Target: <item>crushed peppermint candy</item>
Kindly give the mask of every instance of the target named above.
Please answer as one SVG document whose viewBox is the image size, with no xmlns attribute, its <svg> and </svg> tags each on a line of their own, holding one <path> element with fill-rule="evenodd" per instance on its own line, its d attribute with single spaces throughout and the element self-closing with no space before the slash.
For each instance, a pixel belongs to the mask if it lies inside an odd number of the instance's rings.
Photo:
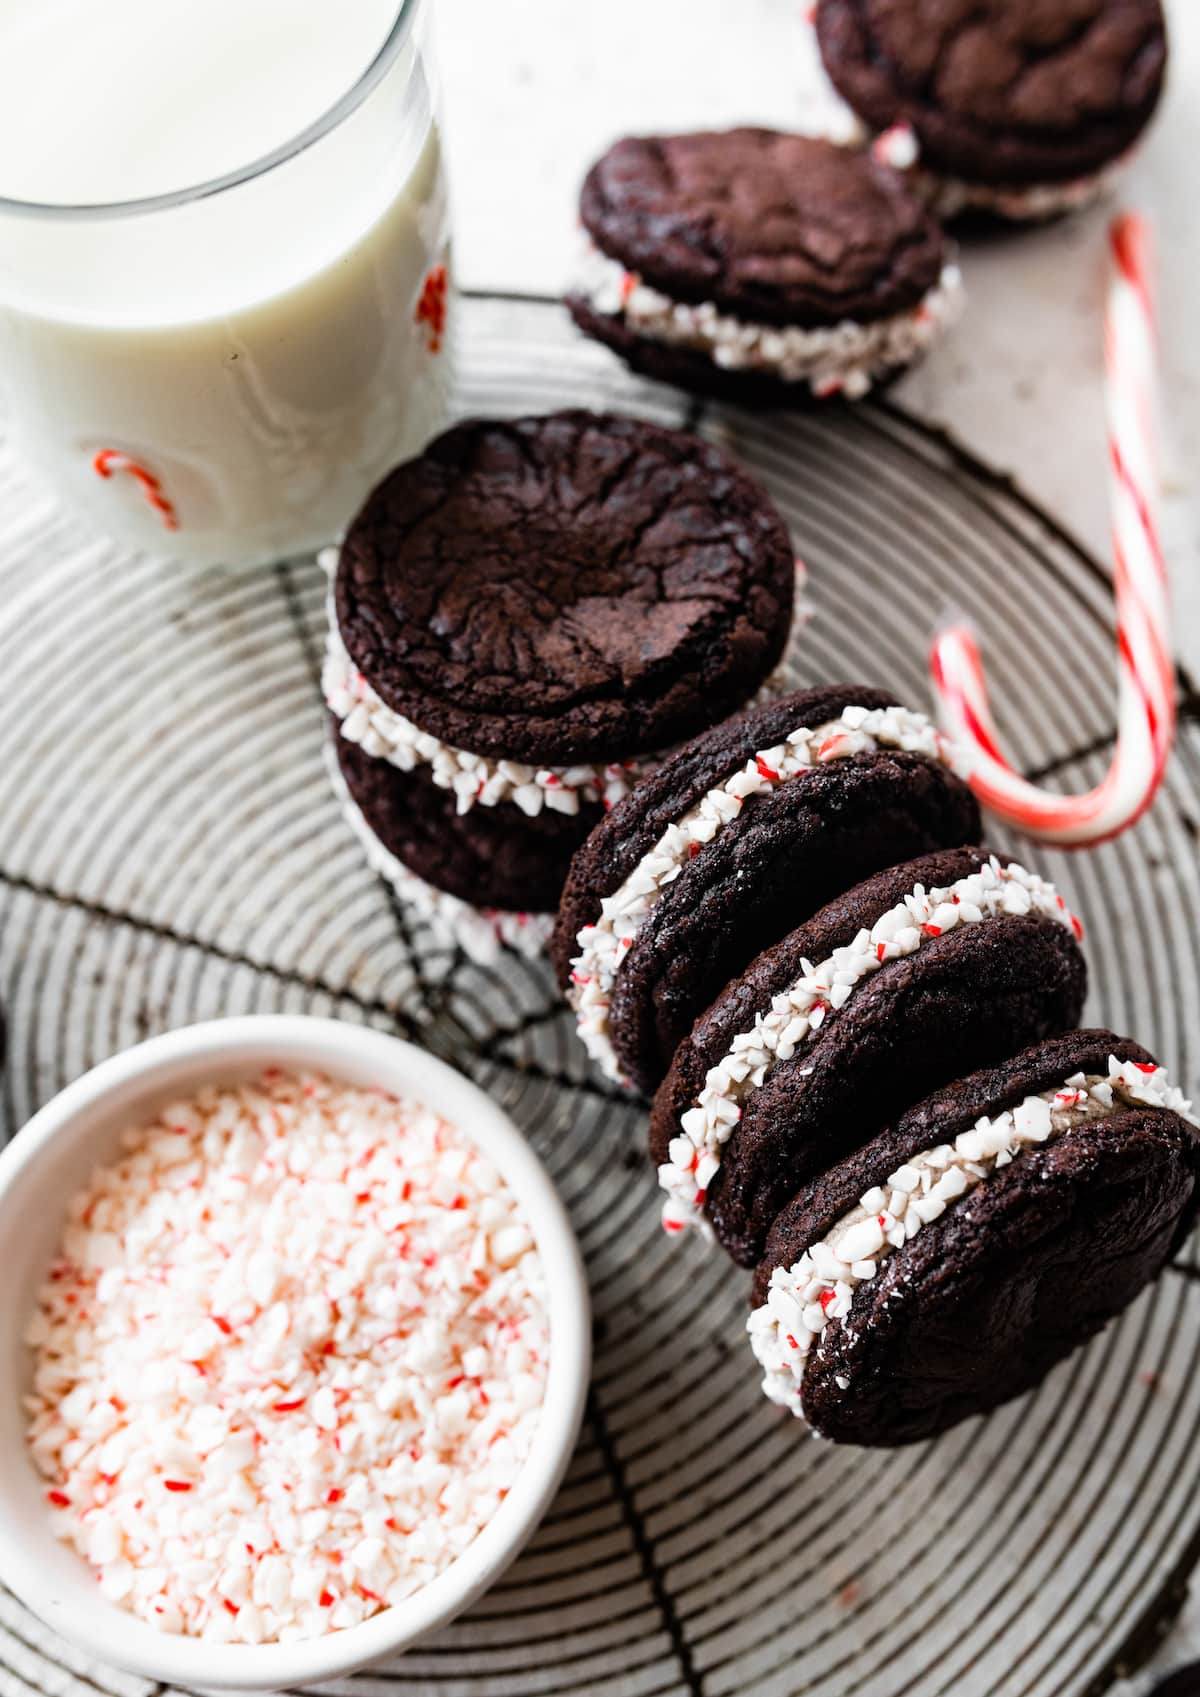
<svg viewBox="0 0 1200 1697">
<path fill-rule="evenodd" d="M 647 915 L 681 871 L 740 811 L 745 801 L 831 761 L 887 747 L 918 754 L 954 766 L 954 753 L 926 716 L 895 705 L 880 709 L 848 706 L 839 716 L 816 727 L 798 727 L 780 744 L 760 752 L 708 794 L 678 822 L 671 825 L 618 888 L 602 901 L 599 920 L 578 932 L 579 955 L 574 958 L 569 1000 L 577 1013 L 579 1037 L 607 1077 L 621 1082 L 622 1070 L 609 1033 L 609 1009 L 615 979 Z"/>
<path fill-rule="evenodd" d="M 340 734 L 369 754 L 408 772 L 426 766 L 435 785 L 454 794 L 459 816 L 476 807 L 512 803 L 530 818 L 546 809 L 574 816 L 582 803 L 602 803 L 607 810 L 623 799 L 654 762 L 649 758 L 556 767 L 541 767 L 479 755 L 446 744 L 389 707 L 355 666 L 341 638 L 331 595 L 328 606 L 328 628 L 321 684 L 327 706 L 340 722 Z M 337 569 L 337 550 L 322 550 L 321 564 L 330 575 Z"/>
<path fill-rule="evenodd" d="M 854 400 L 866 394 L 877 379 L 916 360 L 960 313 L 963 291 L 960 268 L 951 261 L 944 266 L 938 282 L 915 307 L 871 322 L 844 321 L 831 327 L 778 326 L 742 320 L 720 311 L 712 301 L 695 304 L 677 301 L 646 284 L 642 278 L 589 244 L 582 262 L 577 290 L 600 315 L 619 318 L 641 337 L 702 352 L 725 370 L 766 372 L 786 382 L 806 383 L 818 398 L 841 393 Z"/>
<path fill-rule="evenodd" d="M 882 1184 L 873 1188 L 791 1267 L 773 1269 L 767 1301 L 754 1310 L 746 1323 L 752 1349 L 764 1372 L 762 1388 L 768 1398 L 803 1419 L 802 1380 L 809 1356 L 828 1323 L 848 1318 L 857 1286 L 874 1278 L 885 1260 L 967 1194 L 1023 1153 L 1079 1126 L 1135 1106 L 1162 1107 L 1191 1119 L 1191 1105 L 1162 1068 L 1109 1056 L 1107 1076 L 1077 1072 L 1056 1089 L 1029 1096 L 1011 1110 L 979 1119 L 951 1143 L 914 1155 Z"/>
<path fill-rule="evenodd" d="M 708 1238 L 712 1232 L 704 1213 L 707 1191 L 721 1163 L 722 1150 L 742 1116 L 743 1104 L 779 1063 L 786 1062 L 850 999 L 857 987 L 889 961 L 913 955 L 930 940 L 958 927 L 979 924 L 1000 917 L 1033 914 L 1056 920 L 1081 937 L 1083 929 L 1053 885 L 1014 862 L 1003 866 L 994 855 L 979 870 L 946 887 L 929 890 L 919 883 L 904 899 L 820 964 L 802 962 L 802 974 L 788 990 L 774 996 L 769 1010 L 756 1014 L 753 1028 L 734 1037 L 728 1052 L 709 1072 L 696 1104 L 681 1116 L 680 1133 L 670 1141 L 668 1162 L 659 1166 L 659 1184 L 668 1193 L 662 1211 L 663 1228 L 673 1235 L 692 1225 Z"/>
<path fill-rule="evenodd" d="M 1021 185 L 970 181 L 938 173 L 920 165 L 920 144 L 912 127 L 903 121 L 876 135 L 870 147 L 877 160 L 902 174 L 910 188 L 939 220 L 949 220 L 968 210 L 993 212 L 1013 221 L 1047 219 L 1087 206 L 1108 191 L 1116 175 L 1128 164 L 1128 157 L 1116 160 L 1101 171 L 1065 181 Z"/>
<path fill-rule="evenodd" d="M 121 1155 L 74 1198 L 27 1336 L 35 1355 L 28 1435 L 56 1532 L 92 1564 L 103 1596 L 167 1632 L 241 1643 L 300 1640 L 355 1625 L 427 1584 L 468 1547 L 511 1488 L 535 1440 L 546 1381 L 548 1338 L 542 1263 L 514 1197 L 495 1168 L 460 1131 L 420 1105 L 316 1076 L 271 1070 L 253 1085 L 206 1088 L 124 1135 Z"/>
<path fill-rule="evenodd" d="M 425 920 L 433 934 L 451 948 L 457 947 L 478 966 L 495 965 L 505 947 L 528 959 L 541 958 L 553 932 L 554 916 L 547 913 L 478 908 L 424 880 L 385 847 L 351 797 L 331 744 L 326 746 L 326 767 L 343 815 L 363 849 L 369 867 L 387 882 L 399 898 Z"/>
<path fill-rule="evenodd" d="M 911 125 L 902 120 L 876 133 L 838 97 L 825 122 L 829 138 L 848 148 L 869 148 L 875 158 L 900 174 L 908 188 L 940 222 L 947 222 L 967 211 L 991 212 L 1013 221 L 1048 219 L 1086 207 L 1110 191 L 1117 177 L 1129 167 L 1136 150 L 1132 148 L 1094 173 L 1065 180 L 1023 184 L 971 181 L 939 172 L 922 163 L 919 139 Z"/>
<path fill-rule="evenodd" d="M 1027 185 L 993 184 L 941 175 L 915 165 L 903 172 L 909 186 L 938 220 L 950 220 L 967 211 L 988 212 L 1014 222 L 1047 220 L 1087 207 L 1108 193 L 1128 160 L 1119 160 L 1098 173 L 1066 181 Z"/>
<path fill-rule="evenodd" d="M 907 171 L 916 165 L 919 157 L 919 145 L 914 129 L 907 122 L 898 122 L 875 136 L 870 151 L 877 161 L 899 172 Z"/>
</svg>

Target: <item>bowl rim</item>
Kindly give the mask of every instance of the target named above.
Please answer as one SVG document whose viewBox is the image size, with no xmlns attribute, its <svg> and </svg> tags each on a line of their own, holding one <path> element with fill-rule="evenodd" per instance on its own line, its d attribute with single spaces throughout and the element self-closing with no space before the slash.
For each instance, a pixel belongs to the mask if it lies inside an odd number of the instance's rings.
<svg viewBox="0 0 1200 1697">
<path fill-rule="evenodd" d="M 592 1312 L 582 1257 L 567 1211 L 548 1173 L 512 1120 L 491 1096 L 443 1060 L 392 1033 L 320 1016 L 254 1013 L 210 1020 L 158 1034 L 99 1063 L 48 1101 L 0 1153 L 0 1226 L 8 1197 L 20 1178 L 28 1178 L 56 1138 L 79 1123 L 131 1086 L 168 1089 L 172 1074 L 210 1056 L 215 1070 L 254 1062 L 315 1067 L 337 1076 L 335 1052 L 360 1067 L 384 1072 L 384 1088 L 419 1099 L 451 1120 L 486 1152 L 517 1195 L 545 1266 L 551 1348 L 538 1436 L 504 1502 L 466 1550 L 427 1586 L 358 1625 L 288 1644 L 229 1645 L 162 1632 L 116 1604 L 103 1603 L 100 1621 L 73 1618 L 68 1599 L 47 1599 L 39 1579 L 40 1564 L 22 1538 L 19 1517 L 3 1513 L 6 1485 L 0 1480 L 0 1580 L 43 1622 L 91 1656 L 167 1684 L 233 1690 L 265 1690 L 336 1678 L 395 1654 L 459 1614 L 491 1585 L 536 1529 L 561 1482 L 578 1437 L 590 1378 Z"/>
</svg>

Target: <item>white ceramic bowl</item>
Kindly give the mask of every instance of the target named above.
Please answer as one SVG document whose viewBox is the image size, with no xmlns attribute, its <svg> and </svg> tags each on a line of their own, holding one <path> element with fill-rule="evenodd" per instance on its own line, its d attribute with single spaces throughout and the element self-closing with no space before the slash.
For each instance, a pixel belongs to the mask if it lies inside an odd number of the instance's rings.
<svg viewBox="0 0 1200 1697">
<path fill-rule="evenodd" d="M 590 1368 L 590 1306 L 581 1259 L 566 1213 L 546 1172 L 512 1123 L 486 1094 L 433 1056 L 394 1037 L 362 1027 L 307 1017 L 271 1016 L 218 1020 L 158 1036 L 101 1064 L 48 1103 L 0 1155 L 0 1241 L 4 1271 L 0 1319 L 0 1579 L 51 1628 L 97 1658 L 170 1685 L 229 1690 L 262 1690 L 331 1680 L 396 1653 L 461 1612 L 493 1582 L 536 1528 L 558 1487 L 578 1434 Z M 268 1065 L 316 1069 L 356 1085 L 371 1085 L 420 1100 L 455 1124 L 490 1156 L 521 1204 L 545 1265 L 551 1344 L 545 1400 L 535 1448 L 494 1517 L 464 1554 L 426 1588 L 359 1625 L 296 1644 L 223 1645 L 161 1632 L 101 1596 L 92 1572 L 76 1552 L 54 1536 L 44 1502 L 45 1485 L 26 1448 L 21 1397 L 28 1382 L 31 1356 L 21 1339 L 38 1288 L 58 1241 L 64 1206 L 97 1164 L 113 1157 L 120 1133 L 166 1102 L 210 1082 L 248 1081 Z"/>
</svg>

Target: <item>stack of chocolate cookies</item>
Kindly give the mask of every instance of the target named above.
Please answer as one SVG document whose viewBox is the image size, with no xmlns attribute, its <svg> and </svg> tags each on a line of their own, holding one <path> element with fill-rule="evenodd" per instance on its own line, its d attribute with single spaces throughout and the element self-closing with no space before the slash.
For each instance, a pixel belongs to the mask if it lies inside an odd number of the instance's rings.
<svg viewBox="0 0 1200 1697">
<path fill-rule="evenodd" d="M 604 1072 L 654 1094 L 649 1129 L 668 1233 L 700 1232 L 756 1274 L 749 1336 L 767 1395 L 825 1437 L 885 1446 L 928 1436 L 1023 1391 L 1130 1302 L 1191 1226 L 1200 1192 L 1200 1137 L 1186 1101 L 1145 1049 L 1106 1030 L 1076 1030 L 1087 989 L 1081 926 L 1058 891 L 1033 870 L 980 846 L 976 805 L 932 725 L 875 688 L 840 686 L 789 696 L 697 738 L 666 760 L 604 819 L 574 858 L 551 951 L 583 1040 Z"/>
<path fill-rule="evenodd" d="M 330 565 L 330 625 L 322 683 L 333 724 L 331 772 L 344 809 L 370 860 L 402 895 L 475 958 L 491 959 L 502 941 L 534 954 L 545 944 L 571 857 L 590 831 L 664 752 L 754 698 L 783 654 L 793 609 L 794 564 L 788 532 L 765 492 L 720 450 L 686 433 L 623 417 L 568 410 L 551 416 L 459 424 L 390 475 L 368 499 Z"/>
</svg>

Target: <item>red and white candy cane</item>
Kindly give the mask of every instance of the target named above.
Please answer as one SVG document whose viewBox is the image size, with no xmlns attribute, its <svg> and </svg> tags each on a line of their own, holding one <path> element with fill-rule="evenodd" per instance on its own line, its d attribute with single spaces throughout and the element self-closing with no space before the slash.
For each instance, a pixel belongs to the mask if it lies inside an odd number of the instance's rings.
<svg viewBox="0 0 1200 1697">
<path fill-rule="evenodd" d="M 118 450 L 104 449 L 97 453 L 93 460 L 93 469 L 101 477 L 107 479 L 119 472 L 126 473 L 138 482 L 148 503 L 157 513 L 164 527 L 169 530 L 179 529 L 179 522 L 174 506 L 164 493 L 159 479 L 130 455 Z"/>
<path fill-rule="evenodd" d="M 1107 306 L 1105 343 L 1109 442 L 1113 501 L 1112 520 L 1118 678 L 1118 734 L 1112 762 L 1103 780 L 1088 793 L 1071 797 L 1042 788 L 1016 773 L 1000 752 L 977 643 L 970 629 L 956 624 L 939 632 L 931 645 L 930 664 L 945 726 L 967 755 L 970 784 L 982 804 L 1029 836 L 1071 847 L 1099 843 L 1132 825 L 1149 805 L 1161 781 L 1175 731 L 1175 691 L 1169 632 L 1167 573 L 1159 541 L 1156 414 L 1157 372 L 1147 227 L 1141 218 L 1127 214 L 1114 221 L 1110 235 L 1114 270 Z"/>
</svg>

